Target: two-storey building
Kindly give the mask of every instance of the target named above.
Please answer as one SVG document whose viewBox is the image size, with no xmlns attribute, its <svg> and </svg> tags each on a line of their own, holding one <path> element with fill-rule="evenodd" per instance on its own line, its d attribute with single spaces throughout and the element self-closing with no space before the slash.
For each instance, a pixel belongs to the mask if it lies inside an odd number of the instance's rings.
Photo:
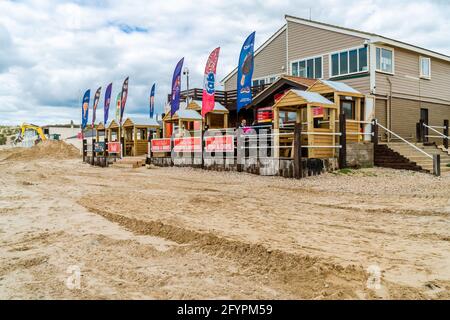
<svg viewBox="0 0 450 320">
<path fill-rule="evenodd" d="M 450 56 L 439 53 L 375 34 L 336 26 L 286 15 L 286 24 L 273 35 L 255 51 L 253 85 L 270 83 L 283 74 L 310 78 L 331 80 L 344 82 L 365 95 L 363 110 L 366 121 L 376 117 L 383 125 L 405 138 L 414 138 L 416 134 L 416 123 L 421 119 L 432 125 L 442 125 L 443 119 L 450 119 Z M 236 89 L 237 68 L 222 80 L 225 91 Z M 382 139 L 388 136 L 384 132 Z"/>
</svg>

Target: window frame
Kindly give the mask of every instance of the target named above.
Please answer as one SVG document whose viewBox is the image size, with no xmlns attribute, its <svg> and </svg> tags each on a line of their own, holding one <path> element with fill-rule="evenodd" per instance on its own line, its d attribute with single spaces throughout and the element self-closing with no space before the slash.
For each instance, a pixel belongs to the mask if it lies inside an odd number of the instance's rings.
<svg viewBox="0 0 450 320">
<path fill-rule="evenodd" d="M 395 75 L 395 52 L 394 48 L 390 47 L 377 45 L 375 48 L 375 55 L 376 53 L 375 62 L 375 68 L 376 72 L 382 73 L 390 75 Z M 392 52 L 392 72 L 382 70 L 381 67 L 381 60 L 382 50 L 384 49 Z M 377 66 L 377 62 L 378 56 L 376 52 L 377 52 L 377 49 L 380 49 L 380 70 Z"/>
<path fill-rule="evenodd" d="M 262 84 L 254 85 L 254 81 L 259 81 L 264 80 L 264 85 L 268 85 L 273 83 L 278 80 L 281 75 L 282 74 L 276 74 L 272 75 L 264 76 L 262 77 L 252 78 L 252 87 L 255 86 L 259 86 Z M 275 78 L 274 79 L 271 83 L 270 80 L 271 78 Z"/>
<path fill-rule="evenodd" d="M 324 79 L 324 55 L 315 55 L 317 56 L 312 56 L 304 58 L 289 61 L 290 69 L 290 74 L 291 76 L 295 76 L 293 73 L 293 65 L 296 63 L 305 62 L 306 74 L 306 78 L 307 76 L 307 61 L 312 59 L 313 61 L 313 72 L 314 78 L 312 79 Z M 316 68 L 315 60 L 318 58 L 322 59 L 321 60 L 321 77 L 319 78 L 315 78 L 316 70 L 315 66 Z M 297 69 L 299 73 L 300 70 L 300 66 Z M 296 76 L 300 77 L 299 75 Z"/>
<path fill-rule="evenodd" d="M 369 56 L 369 47 L 365 45 L 360 46 L 342 49 L 340 50 L 334 51 L 328 54 L 329 64 L 329 79 L 348 76 L 359 74 L 368 73 L 370 69 L 369 64 L 370 61 Z M 356 58 L 357 60 L 357 69 L 358 71 L 354 72 L 350 72 L 350 52 L 356 50 L 357 52 Z M 341 74 L 341 68 L 340 64 L 341 58 L 340 54 L 347 51 L 347 67 L 348 73 Z M 366 70 L 360 71 L 360 49 L 364 49 L 362 48 L 366 48 Z M 336 54 L 338 55 L 338 74 L 333 76 L 333 67 L 332 56 Z"/>
<path fill-rule="evenodd" d="M 423 56 L 419 56 L 419 70 L 420 78 L 430 80 L 431 78 L 431 64 L 432 62 L 430 57 Z M 429 75 L 424 75 L 423 73 L 422 64 L 422 60 L 428 60 L 429 62 L 429 67 L 428 65 L 429 71 Z"/>
</svg>

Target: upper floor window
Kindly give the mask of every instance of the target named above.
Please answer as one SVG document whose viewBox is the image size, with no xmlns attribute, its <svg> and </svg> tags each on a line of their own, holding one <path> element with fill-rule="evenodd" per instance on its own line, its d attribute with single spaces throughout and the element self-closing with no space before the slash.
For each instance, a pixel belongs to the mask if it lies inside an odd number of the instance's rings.
<svg viewBox="0 0 450 320">
<path fill-rule="evenodd" d="M 273 83 L 273 82 L 279 78 L 279 76 L 268 76 L 268 77 L 253 79 L 252 82 L 252 86 L 256 86 Z"/>
<path fill-rule="evenodd" d="M 322 57 L 315 57 L 311 58 L 307 58 L 302 60 L 291 62 L 292 75 L 302 77 L 319 79 L 323 78 L 322 69 Z"/>
<path fill-rule="evenodd" d="M 353 74 L 368 71 L 367 47 L 363 47 L 361 48 L 351 49 L 339 52 L 334 53 L 330 55 L 330 64 L 331 77 Z"/>
<path fill-rule="evenodd" d="M 420 57 L 420 77 L 430 79 L 431 77 L 431 59 L 426 57 Z"/>
<path fill-rule="evenodd" d="M 390 49 L 377 47 L 376 50 L 376 70 L 379 71 L 389 73 L 394 73 L 394 55 L 393 50 Z"/>
</svg>

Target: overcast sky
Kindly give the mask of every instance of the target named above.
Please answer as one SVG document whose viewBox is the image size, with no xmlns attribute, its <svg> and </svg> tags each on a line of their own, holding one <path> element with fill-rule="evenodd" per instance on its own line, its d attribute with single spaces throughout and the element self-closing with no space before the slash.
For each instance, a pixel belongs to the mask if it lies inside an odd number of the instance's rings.
<svg viewBox="0 0 450 320">
<path fill-rule="evenodd" d="M 115 0 L 77 1 L 49 0 L 10 1 L 0 0 L 0 124 L 17 124 L 25 121 L 39 124 L 75 122 L 80 123 L 81 96 L 86 89 L 91 89 L 91 104 L 94 91 L 101 85 L 103 89 L 96 119 L 102 119 L 104 90 L 109 82 L 113 82 L 113 100 L 109 117 L 114 117 L 114 101 L 125 77 L 130 76 L 129 93 L 125 114 L 147 114 L 149 90 L 153 82 L 157 83 L 157 112 L 161 112 L 169 90 L 173 69 L 180 58 L 185 56 L 185 64 L 191 71 L 191 87 L 200 87 L 207 56 L 217 46 L 221 47 L 217 78 L 221 79 L 236 66 L 241 45 L 249 33 L 256 30 L 256 46 L 260 45 L 284 24 L 284 14 L 309 18 L 309 7 L 315 20 L 376 33 L 450 55 L 450 0 L 398 0 L 394 1 L 356 0 L 323 0 L 303 1 L 273 0 L 251 1 L 234 0 L 198 1 Z M 183 78 L 183 87 L 187 84 Z"/>
</svg>

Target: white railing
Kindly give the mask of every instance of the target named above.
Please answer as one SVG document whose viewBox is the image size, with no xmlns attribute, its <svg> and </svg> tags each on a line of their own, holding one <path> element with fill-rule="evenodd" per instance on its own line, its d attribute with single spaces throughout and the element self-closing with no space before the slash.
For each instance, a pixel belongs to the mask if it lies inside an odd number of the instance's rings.
<svg viewBox="0 0 450 320">
<path fill-rule="evenodd" d="M 379 123 L 378 122 L 377 120 L 374 120 L 374 125 L 376 125 L 388 132 L 394 136 L 407 144 L 416 150 L 420 152 L 430 158 L 433 159 L 433 155 L 429 154 L 415 145 L 398 135 L 392 131 L 388 129 Z"/>
<path fill-rule="evenodd" d="M 423 123 L 423 126 L 429 129 L 430 129 L 438 134 L 438 136 L 429 135 L 425 135 L 425 137 L 432 138 L 443 138 L 449 140 L 450 137 L 447 136 L 440 132 L 435 129 L 448 129 L 444 126 L 428 126 L 427 124 Z"/>
</svg>

